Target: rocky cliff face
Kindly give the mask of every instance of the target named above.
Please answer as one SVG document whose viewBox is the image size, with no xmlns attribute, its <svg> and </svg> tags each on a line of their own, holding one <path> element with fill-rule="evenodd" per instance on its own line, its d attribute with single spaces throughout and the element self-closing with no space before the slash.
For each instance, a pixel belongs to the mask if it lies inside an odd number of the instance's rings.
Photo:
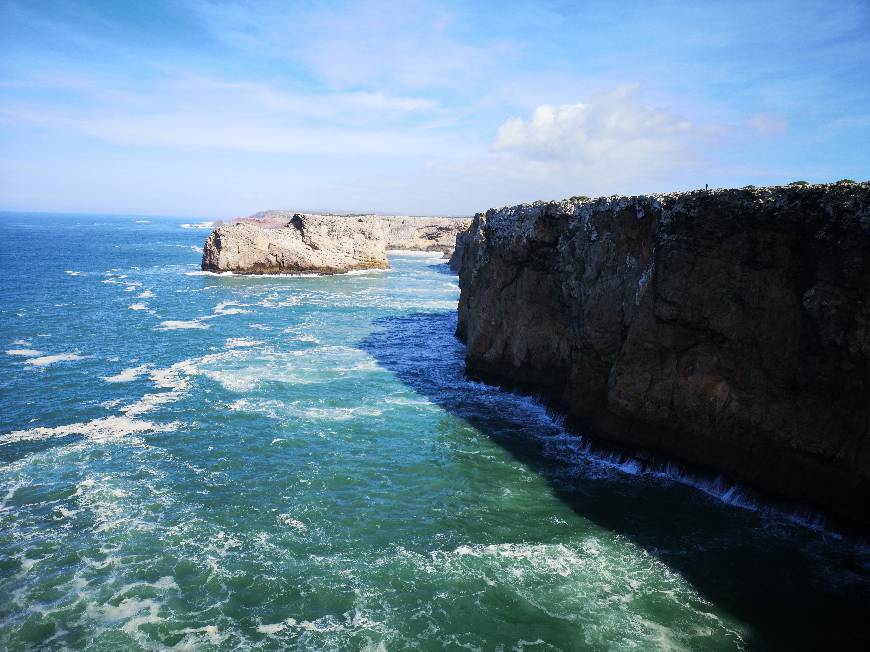
<svg viewBox="0 0 870 652">
<path fill-rule="evenodd" d="M 253 274 L 288 273 L 341 273 L 354 270 L 387 267 L 386 250 L 393 249 L 452 252 L 457 233 L 468 227 L 469 220 L 446 218 L 423 218 L 368 215 L 340 215 L 296 214 L 279 211 L 268 211 L 214 229 L 203 247 L 202 269 L 219 272 L 228 271 Z"/>
<path fill-rule="evenodd" d="M 870 184 L 844 184 L 707 191 L 525 205 L 479 213 L 460 243 L 464 251 L 460 274 L 459 336 L 467 342 L 467 370 L 472 376 L 541 393 L 566 411 L 573 426 L 608 441 L 682 460 L 870 527 Z"/>
</svg>

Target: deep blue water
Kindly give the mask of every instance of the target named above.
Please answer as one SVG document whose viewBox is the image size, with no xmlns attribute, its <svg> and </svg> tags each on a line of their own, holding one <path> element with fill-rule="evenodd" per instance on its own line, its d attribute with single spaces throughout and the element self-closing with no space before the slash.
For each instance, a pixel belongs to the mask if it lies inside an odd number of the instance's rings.
<svg viewBox="0 0 870 652">
<path fill-rule="evenodd" d="M 457 279 L 434 255 L 391 254 L 391 270 L 332 277 L 235 277 L 197 273 L 206 229 L 183 228 L 183 220 L 164 218 L 0 214 L 0 548 L 0 649 L 245 649 L 388 650 L 833 649 L 869 643 L 870 553 L 862 543 L 761 508 L 744 509 L 687 484 L 594 457 L 535 401 L 463 379 L 461 345 L 454 338 Z"/>
</svg>

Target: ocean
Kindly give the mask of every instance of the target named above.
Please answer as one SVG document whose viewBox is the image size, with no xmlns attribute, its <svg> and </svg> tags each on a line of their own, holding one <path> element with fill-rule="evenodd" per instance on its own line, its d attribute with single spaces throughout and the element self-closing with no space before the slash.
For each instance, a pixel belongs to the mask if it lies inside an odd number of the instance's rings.
<svg viewBox="0 0 870 652">
<path fill-rule="evenodd" d="M 201 273 L 198 268 L 208 223 L 157 217 L 5 213 L 0 219 L 0 649 L 159 650 L 307 649 L 316 650 L 649 650 L 832 649 L 870 643 L 870 549 L 863 541 L 763 504 L 744 493 L 594 453 L 536 400 L 463 378 L 463 346 L 454 337 L 459 283 L 437 254 L 391 252 L 391 269 L 329 277 L 247 277 Z"/>
</svg>

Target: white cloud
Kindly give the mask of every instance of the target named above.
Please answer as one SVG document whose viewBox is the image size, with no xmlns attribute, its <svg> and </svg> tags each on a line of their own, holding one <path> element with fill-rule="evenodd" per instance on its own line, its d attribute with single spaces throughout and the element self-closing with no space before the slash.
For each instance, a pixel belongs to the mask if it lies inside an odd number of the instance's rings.
<svg viewBox="0 0 870 652">
<path fill-rule="evenodd" d="M 724 127 L 711 124 L 698 124 L 669 109 L 647 105 L 642 101 L 637 86 L 623 86 L 604 94 L 593 96 L 582 102 L 557 106 L 543 105 L 536 108 L 529 118 L 514 117 L 502 123 L 492 144 L 490 156 L 474 163 L 480 177 L 507 180 L 514 193 L 521 192 L 525 198 L 646 191 L 666 177 L 702 167 L 705 163 L 700 148 L 714 144 Z"/>
<path fill-rule="evenodd" d="M 495 151 L 510 152 L 531 160 L 548 161 L 576 161 L 585 165 L 594 166 L 625 157 L 649 159 L 652 164 L 657 157 L 665 157 L 669 161 L 680 157 L 686 148 L 686 137 L 698 131 L 691 122 L 667 110 L 648 106 L 641 102 L 635 87 L 621 87 L 607 94 L 593 98 L 583 103 L 558 106 L 540 105 L 528 120 L 517 117 L 507 120 L 499 129 L 493 147 Z"/>
</svg>

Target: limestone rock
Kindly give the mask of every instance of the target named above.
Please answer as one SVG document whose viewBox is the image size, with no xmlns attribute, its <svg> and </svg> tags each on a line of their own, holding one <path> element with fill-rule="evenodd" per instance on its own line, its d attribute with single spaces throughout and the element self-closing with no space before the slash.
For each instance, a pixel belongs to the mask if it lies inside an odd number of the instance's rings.
<svg viewBox="0 0 870 652">
<path fill-rule="evenodd" d="M 462 240 L 458 334 L 467 342 L 467 370 L 471 376 L 540 393 L 566 412 L 573 427 L 611 442 L 676 458 L 870 527 L 870 194 L 870 183 L 701 191 L 521 205 L 478 214 Z"/>
<path fill-rule="evenodd" d="M 305 214 L 282 211 L 266 211 L 214 229 L 203 247 L 202 270 L 219 272 L 230 271 L 243 274 L 308 273 L 336 274 L 354 270 L 387 267 L 386 250 L 393 249 L 452 252 L 457 234 L 468 227 L 470 221 L 451 218 L 425 218 L 366 215 Z"/>
<path fill-rule="evenodd" d="M 361 269 L 386 268 L 384 232 L 377 226 L 340 217 L 295 215 L 285 228 L 266 228 L 250 223 L 242 223 L 220 226 L 211 233 L 203 248 L 202 269 L 219 272 L 227 271 L 252 274 L 293 273 L 317 273 L 332 274 Z"/>
</svg>

